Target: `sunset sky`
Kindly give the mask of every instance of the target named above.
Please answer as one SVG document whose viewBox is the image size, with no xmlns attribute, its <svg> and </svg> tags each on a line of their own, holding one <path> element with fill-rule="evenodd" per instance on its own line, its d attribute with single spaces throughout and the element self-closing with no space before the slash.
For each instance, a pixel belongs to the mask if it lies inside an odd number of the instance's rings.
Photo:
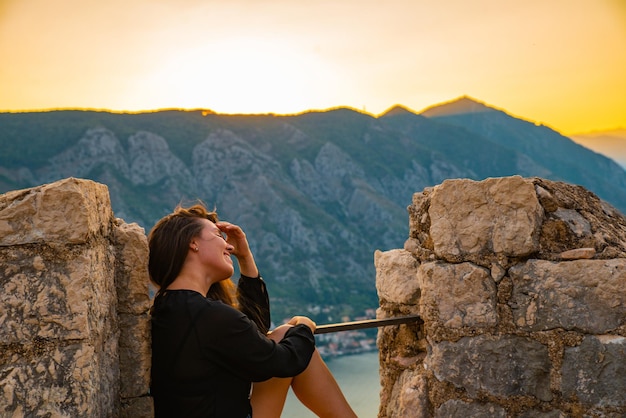
<svg viewBox="0 0 626 418">
<path fill-rule="evenodd" d="M 221 113 L 296 113 L 308 110 L 347 106 L 376 115 L 397 103 L 418 111 L 429 106 L 467 95 L 519 117 L 545 124 L 565 134 L 626 128 L 626 0 L 310 0 L 0 0 L 0 112 L 60 108 L 80 108 L 134 111 L 164 108 L 206 108 Z"/>
</svg>

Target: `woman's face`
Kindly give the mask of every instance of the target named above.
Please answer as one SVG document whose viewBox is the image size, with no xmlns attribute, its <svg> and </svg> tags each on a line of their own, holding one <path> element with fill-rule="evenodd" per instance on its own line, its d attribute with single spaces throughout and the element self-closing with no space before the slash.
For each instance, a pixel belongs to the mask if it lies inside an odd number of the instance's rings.
<svg viewBox="0 0 626 418">
<path fill-rule="evenodd" d="M 222 233 L 214 223 L 206 219 L 201 219 L 203 226 L 199 236 L 194 241 L 198 249 L 197 254 L 201 262 L 206 268 L 208 274 L 212 277 L 215 282 L 230 278 L 234 272 L 233 263 L 231 256 L 232 246 L 226 242 Z M 192 241 L 192 248 L 194 244 Z"/>
</svg>

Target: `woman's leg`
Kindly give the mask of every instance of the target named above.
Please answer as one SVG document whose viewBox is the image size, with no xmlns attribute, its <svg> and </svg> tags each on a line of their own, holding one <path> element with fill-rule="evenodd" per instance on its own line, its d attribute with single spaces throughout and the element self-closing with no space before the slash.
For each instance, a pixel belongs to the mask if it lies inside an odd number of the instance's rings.
<svg viewBox="0 0 626 418">
<path fill-rule="evenodd" d="M 272 378 L 263 382 L 253 384 L 253 389 L 251 399 L 250 398 L 254 418 L 280 418 L 292 380 L 292 378 Z"/>
<path fill-rule="evenodd" d="M 355 414 L 346 400 L 338 384 L 316 349 L 306 370 L 293 378 L 273 378 L 264 382 L 254 384 L 251 400 L 254 418 L 280 418 L 290 385 L 299 400 L 309 409 L 318 416 L 324 418 L 357 418 Z M 290 326 L 282 325 L 267 336 L 276 341 L 280 341 Z"/>
<path fill-rule="evenodd" d="M 316 349 L 307 369 L 302 373 L 294 377 L 291 386 L 299 400 L 310 410 L 319 417 L 328 418 L 356 418 L 356 415 L 348 403 L 334 377 Z"/>
<path fill-rule="evenodd" d="M 293 378 L 273 378 L 263 382 L 254 383 L 251 399 L 251 403 L 253 411 L 254 418 L 280 418 L 286 399 L 290 385 L 291 385 Z M 281 325 L 268 334 L 269 338 L 277 342 L 281 340 L 286 332 L 292 326 L 288 325 Z"/>
</svg>

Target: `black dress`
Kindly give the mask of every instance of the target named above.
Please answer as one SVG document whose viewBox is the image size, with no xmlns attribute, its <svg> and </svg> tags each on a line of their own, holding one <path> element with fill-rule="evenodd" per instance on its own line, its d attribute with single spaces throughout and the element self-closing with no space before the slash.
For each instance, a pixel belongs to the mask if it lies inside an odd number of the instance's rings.
<svg viewBox="0 0 626 418">
<path fill-rule="evenodd" d="M 244 418 L 252 414 L 249 399 L 252 382 L 264 381 L 272 377 L 290 377 L 299 374 L 307 367 L 314 350 L 315 341 L 311 331 L 306 325 L 298 325 L 289 330 L 282 341 L 278 344 L 265 337 L 265 331 L 270 324 L 268 296 L 262 279 L 242 276 L 239 281 L 240 305 L 257 321 L 258 325 L 245 314 L 227 304 L 204 297 L 200 293 L 189 290 L 168 290 L 155 299 L 152 312 L 152 351 L 151 394 L 154 399 L 156 418 L 169 417 L 187 417 Z M 256 306 L 257 315 L 253 315 L 251 311 Z"/>
</svg>

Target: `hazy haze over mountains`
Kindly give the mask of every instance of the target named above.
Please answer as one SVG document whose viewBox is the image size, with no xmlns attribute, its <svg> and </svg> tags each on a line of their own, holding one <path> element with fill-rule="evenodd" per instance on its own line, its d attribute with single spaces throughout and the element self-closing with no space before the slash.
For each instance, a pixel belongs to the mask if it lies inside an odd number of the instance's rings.
<svg viewBox="0 0 626 418">
<path fill-rule="evenodd" d="M 570 135 L 569 137 L 576 142 L 588 148 L 611 158 L 623 167 L 626 168 L 626 129 L 615 129 L 617 130 Z"/>
<path fill-rule="evenodd" d="M 128 222 L 137 222 L 148 231 L 158 218 L 171 211 L 176 204 L 200 199 L 219 211 L 221 218 L 243 225 L 271 293 L 275 321 L 296 313 L 310 314 L 320 323 L 340 320 L 341 315 L 355 315 L 378 305 L 374 284 L 373 251 L 401 248 L 408 235 L 407 211 L 413 194 L 450 178 L 481 179 L 508 175 L 537 176 L 582 185 L 626 213 L 626 172 L 612 160 L 589 150 L 548 128 L 517 118 L 467 97 L 427 109 L 420 114 L 398 105 L 379 117 L 344 108 L 286 116 L 268 115 L 222 115 L 199 111 L 164 111 L 128 114 L 88 111 L 61 111 L 0 114 L 0 192 L 30 187 L 68 177 L 89 178 L 108 185 L 115 214 Z"/>
</svg>

